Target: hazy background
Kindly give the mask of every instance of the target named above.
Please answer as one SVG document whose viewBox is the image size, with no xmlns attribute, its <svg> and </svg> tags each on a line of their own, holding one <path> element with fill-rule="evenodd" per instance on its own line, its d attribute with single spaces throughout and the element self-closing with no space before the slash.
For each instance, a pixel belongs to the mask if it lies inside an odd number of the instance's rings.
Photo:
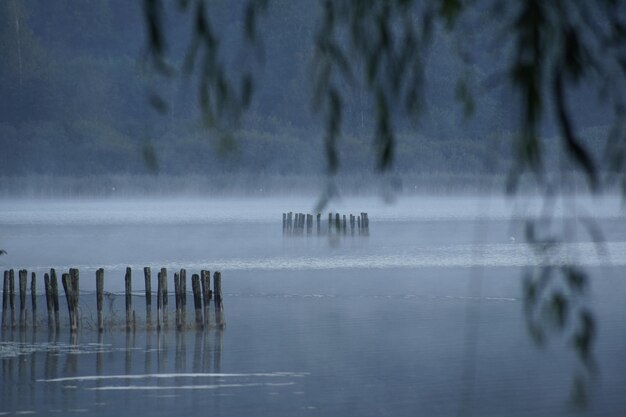
<svg viewBox="0 0 626 417">
<path fill-rule="evenodd" d="M 127 193 L 224 192 L 243 187 L 244 191 L 281 189 L 290 192 L 312 184 L 315 190 L 326 170 L 321 118 L 312 111 L 310 74 L 317 18 L 320 8 L 316 1 L 274 1 L 267 16 L 260 20 L 263 37 L 260 64 L 255 70 L 256 93 L 234 143 L 225 143 L 201 126 L 196 77 L 157 77 L 143 60 L 146 55 L 144 18 L 141 3 L 118 0 L 70 1 L 11 0 L 0 3 L 0 190 L 5 194 L 65 195 L 86 194 L 107 195 L 124 187 L 131 175 L 135 184 Z M 488 75 L 496 73 L 504 63 L 492 61 L 488 52 L 503 46 L 492 42 L 476 42 L 475 61 L 463 68 L 458 52 L 459 38 L 440 29 L 428 54 L 423 112 L 417 124 L 402 122 L 396 128 L 398 142 L 392 176 L 403 181 L 404 189 L 445 189 L 455 184 L 477 186 L 477 175 L 505 174 L 511 166 L 512 144 L 519 112 L 510 89 L 490 87 Z M 359 189 L 363 174 L 374 171 L 372 102 L 357 86 L 344 101 L 344 133 L 340 142 L 340 173 L 347 177 L 345 189 Z M 242 45 L 242 1 L 210 1 L 209 5 L 213 23 L 221 37 L 221 50 L 226 65 L 236 68 L 246 50 Z M 601 140 L 607 132 L 608 116 L 594 93 L 582 89 L 571 96 L 575 124 L 593 155 L 603 151 Z M 188 15 L 171 10 L 165 22 L 171 56 L 183 59 L 193 28 Z M 467 120 L 454 95 L 458 76 L 461 72 L 471 73 L 476 87 L 476 114 Z M 557 133 L 549 116 L 544 124 L 547 167 L 556 166 Z M 159 113 L 148 102 L 156 92 L 168 102 L 168 113 Z M 144 151 L 148 145 L 156 150 L 157 167 L 145 163 Z M 189 176 L 183 183 L 171 178 Z M 492 34 L 482 33 L 486 41 Z M 311 184 L 309 176 L 319 178 Z M 158 179 L 145 177 L 158 174 Z"/>
</svg>

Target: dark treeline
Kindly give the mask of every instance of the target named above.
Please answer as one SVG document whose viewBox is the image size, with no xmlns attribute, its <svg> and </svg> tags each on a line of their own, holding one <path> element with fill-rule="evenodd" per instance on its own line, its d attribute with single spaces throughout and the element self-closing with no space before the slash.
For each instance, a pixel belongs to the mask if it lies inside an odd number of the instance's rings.
<svg viewBox="0 0 626 417">
<path fill-rule="evenodd" d="M 256 91 L 252 105 L 232 143 L 222 141 L 201 127 L 194 76 L 157 77 L 145 67 L 145 30 L 141 3 L 118 0 L 71 1 L 11 0 L 0 4 L 0 176 L 149 174 L 157 171 L 168 175 L 250 173 L 278 174 L 322 174 L 326 166 L 319 115 L 312 113 L 310 71 L 319 7 L 316 1 L 274 0 L 259 30 L 263 40 L 263 49 L 251 51 L 243 47 L 241 1 L 210 1 L 207 8 L 221 36 L 223 59 L 234 68 L 241 63 L 242 54 L 258 53 L 263 64 L 254 69 Z M 458 99 L 457 80 L 461 71 L 470 74 L 476 86 L 485 85 L 487 76 L 498 64 L 484 60 L 463 66 L 456 45 L 460 40 L 443 32 L 432 45 L 426 67 L 426 91 L 422 116 L 416 124 L 399 126 L 395 170 L 401 173 L 426 173 L 477 174 L 493 169 L 503 173 L 509 168 L 516 110 L 506 89 L 479 88 L 475 91 L 476 115 L 467 120 Z M 357 85 L 345 104 L 344 129 L 340 147 L 340 170 L 348 173 L 372 171 L 374 164 L 369 103 Z M 602 108 L 594 96 L 583 91 L 576 96 L 576 124 L 593 151 L 601 152 L 600 139 L 606 131 Z M 168 46 L 172 55 L 183 58 L 193 25 L 182 14 L 179 21 L 168 22 L 173 41 Z M 167 100 L 168 111 L 160 114 L 148 101 L 155 91 Z M 155 153 L 157 164 L 146 163 L 146 153 Z M 544 135 L 556 136 L 548 122 Z"/>
</svg>

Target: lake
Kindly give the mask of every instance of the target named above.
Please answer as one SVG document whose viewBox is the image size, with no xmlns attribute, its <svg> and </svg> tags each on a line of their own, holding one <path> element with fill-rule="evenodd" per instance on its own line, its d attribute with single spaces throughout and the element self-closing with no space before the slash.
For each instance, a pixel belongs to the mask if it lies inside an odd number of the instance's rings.
<svg viewBox="0 0 626 417">
<path fill-rule="evenodd" d="M 38 330 L 2 329 L 0 357 L 1 364 L 0 415 L 38 414 L 145 415 L 364 416 L 394 415 L 457 416 L 605 416 L 620 415 L 626 407 L 626 268 L 626 222 L 619 197 L 583 198 L 553 207 L 556 227 L 565 226 L 565 240 L 551 256 L 553 266 L 574 263 L 589 275 L 589 287 L 579 301 L 591 310 L 597 324 L 592 367 L 585 367 L 574 353 L 570 327 L 562 334 L 554 330 L 543 347 L 538 347 L 529 334 L 521 276 L 541 265 L 541 260 L 524 241 L 524 219 L 543 210 L 542 199 L 530 198 L 510 201 L 496 196 L 406 196 L 389 205 L 377 198 L 348 198 L 332 202 L 328 210 L 344 214 L 369 212 L 371 235 L 283 236 L 282 212 L 310 212 L 316 201 L 313 196 L 158 200 L 6 200 L 0 203 L 0 246 L 9 254 L 0 258 L 0 268 L 26 269 L 37 274 L 39 295 L 43 292 L 43 274 L 53 267 L 60 271 L 79 267 L 83 324 L 77 335 L 71 335 L 65 325 L 58 333 L 39 325 Z M 171 289 L 173 271 L 185 267 L 189 275 L 205 269 L 221 271 L 226 325 L 223 330 L 185 331 L 108 330 L 101 334 L 93 330 L 95 270 L 105 268 L 106 314 L 124 316 L 124 269 L 133 267 L 136 310 L 143 311 L 143 266 L 168 268 Z M 604 233 L 601 245 L 594 242 L 575 219 L 593 219 Z M 579 380 L 588 403 L 583 409 L 571 402 Z M 40 298 L 39 314 L 43 317 L 46 301 Z M 63 303 L 60 314 L 65 323 L 68 316 Z"/>
</svg>

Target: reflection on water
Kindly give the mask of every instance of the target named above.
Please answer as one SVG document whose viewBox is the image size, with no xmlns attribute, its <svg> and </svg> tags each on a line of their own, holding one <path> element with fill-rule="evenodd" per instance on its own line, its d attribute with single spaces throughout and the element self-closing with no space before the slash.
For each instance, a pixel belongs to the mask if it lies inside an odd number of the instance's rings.
<svg viewBox="0 0 626 417">
<path fill-rule="evenodd" d="M 468 303 L 480 308 L 472 408 L 470 415 L 569 416 L 567 403 L 574 359 L 556 345 L 549 352 L 534 349 L 523 325 L 522 299 L 514 297 L 438 295 L 415 292 L 403 295 L 390 288 L 372 295 L 288 294 L 263 295 L 256 292 L 226 296 L 230 319 L 227 328 L 204 331 L 108 331 L 101 334 L 83 327 L 73 336 L 67 332 L 27 331 L 4 329 L 0 346 L 1 387 L 0 392 L 0 413 L 32 412 L 43 415 L 83 412 L 101 416 L 152 415 L 208 415 L 233 416 L 250 415 L 287 416 L 307 414 L 319 416 L 458 415 L 466 388 L 463 378 L 465 313 Z M 593 389 L 591 407 L 581 415 L 598 416 L 613 415 L 623 404 L 626 368 L 622 359 L 626 343 L 626 323 L 615 302 L 598 307 L 599 321 L 606 330 L 600 333 L 596 352 L 602 379 Z M 510 276 L 501 272 L 485 281 L 486 293 L 494 291 L 492 284 Z M 618 281 L 615 277 L 597 290 L 605 294 Z M 432 282 L 440 282 L 443 277 L 431 276 Z"/>
<path fill-rule="evenodd" d="M 33 413 L 46 415 L 52 412 L 67 412 L 81 410 L 92 413 L 113 399 L 96 393 L 96 397 L 88 396 L 87 392 L 116 391 L 115 401 L 120 401 L 119 392 L 139 391 L 153 391 L 152 396 L 173 397 L 180 390 L 223 390 L 236 388 L 271 387 L 275 389 L 296 384 L 293 380 L 302 378 L 306 374 L 289 372 L 221 373 L 221 356 L 223 334 L 221 330 L 209 331 L 179 332 L 127 332 L 98 334 L 94 332 L 86 331 L 75 334 L 51 332 L 3 331 L 0 346 L 0 359 L 2 371 L 2 381 L 0 413 L 13 412 L 20 414 Z"/>
</svg>

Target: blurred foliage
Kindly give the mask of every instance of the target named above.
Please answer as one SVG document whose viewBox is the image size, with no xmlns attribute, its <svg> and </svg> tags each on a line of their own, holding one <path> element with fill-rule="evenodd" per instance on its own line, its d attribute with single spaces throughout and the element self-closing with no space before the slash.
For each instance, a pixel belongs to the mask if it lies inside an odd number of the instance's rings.
<svg viewBox="0 0 626 417">
<path fill-rule="evenodd" d="M 494 45 L 489 52 L 494 62 L 504 62 L 504 73 L 489 74 L 496 84 L 509 84 L 518 102 L 520 127 L 508 190 L 514 190 L 521 175 L 529 170 L 541 182 L 545 181 L 545 165 L 541 135 L 542 124 L 551 114 L 560 132 L 561 145 L 570 162 L 584 174 L 592 191 L 601 186 L 598 164 L 609 164 L 613 173 L 623 173 L 626 148 L 624 137 L 624 83 L 626 72 L 626 19 L 623 1 L 601 0 L 592 7 L 586 1 L 492 0 L 482 2 L 453 0 L 420 1 L 414 0 L 369 1 L 363 0 L 326 0 L 319 2 L 318 29 L 313 41 L 312 104 L 323 116 L 326 156 L 329 172 L 335 173 L 339 165 L 338 144 L 350 95 L 357 89 L 367 94 L 378 169 L 389 170 L 394 159 L 397 127 L 407 120 L 415 120 L 424 108 L 425 70 L 429 47 L 442 30 L 465 37 L 468 30 L 482 32 Z M 211 18 L 211 8 L 215 2 L 199 0 L 179 1 L 181 11 L 191 13 L 194 26 L 182 69 L 186 73 L 198 69 L 198 98 L 205 122 L 212 128 L 229 129 L 237 125 L 243 111 L 249 107 L 255 84 L 255 68 L 248 64 L 233 70 L 220 59 L 221 34 L 214 29 Z M 593 86 L 611 104 L 614 121 L 605 161 L 596 161 L 579 136 L 568 106 L 568 93 L 582 86 Z M 145 0 L 149 52 L 156 68 L 166 74 L 170 74 L 163 21 L 163 5 L 160 0 Z M 253 56 L 262 39 L 261 20 L 273 3 L 268 0 L 246 0 L 242 8 L 241 29 Z M 455 83 L 455 95 L 467 117 L 478 112 L 470 82 L 464 74 Z M 458 53 L 464 63 L 470 66 L 482 45 L 472 45 L 469 36 L 461 42 Z"/>
<path fill-rule="evenodd" d="M 425 71 L 429 48 L 442 31 L 459 37 L 457 53 L 466 68 L 471 68 L 478 50 L 486 49 L 496 69 L 485 77 L 490 87 L 506 85 L 515 97 L 519 123 L 509 171 L 508 192 L 515 192 L 523 175 L 530 173 L 545 194 L 547 204 L 570 189 L 572 181 L 568 168 L 582 173 L 591 191 L 597 192 L 604 183 L 619 180 L 626 186 L 625 82 L 626 78 L 626 3 L 615 0 L 599 0 L 593 3 L 583 0 L 482 0 L 421 0 L 321 0 L 312 63 L 313 105 L 324 121 L 325 155 L 329 173 L 336 173 L 340 163 L 339 139 L 343 134 L 344 119 L 350 108 L 349 102 L 355 91 L 367 97 L 367 114 L 375 146 L 376 167 L 382 171 L 391 169 L 398 152 L 398 127 L 418 120 L 425 107 Z M 559 264 L 551 258 L 565 237 L 551 232 L 553 214 L 548 210 L 538 219 L 528 220 L 526 238 L 540 260 L 540 267 L 528 273 L 524 281 L 526 316 L 530 332 L 537 343 L 544 343 L 547 334 L 566 334 L 586 370 L 592 369 L 592 348 L 595 337 L 595 323 L 590 310 L 584 304 L 588 279 L 585 272 L 570 262 Z M 246 69 L 226 75 L 225 68 L 216 57 L 221 38 L 211 28 L 205 0 L 180 2 L 183 9 L 191 9 L 196 23 L 184 69 L 192 68 L 199 45 L 205 45 L 204 61 L 200 69 L 198 95 L 204 118 L 210 127 L 218 125 L 234 126 L 249 105 L 254 85 L 254 73 Z M 581 88 L 594 90 L 610 108 L 612 122 L 605 153 L 599 156 L 580 135 L 571 109 L 571 95 Z M 146 0 L 145 7 L 149 32 L 149 49 L 157 68 L 164 68 L 164 34 L 161 29 L 159 0 Z M 562 158 L 556 163 L 563 175 L 552 177 L 547 175 L 546 141 L 542 132 L 548 119 L 552 119 L 558 130 Z M 270 7 L 270 1 L 248 0 L 245 5 L 243 32 L 250 44 L 255 45 L 259 38 L 259 19 Z M 462 71 L 455 84 L 454 95 L 467 119 L 479 113 L 469 71 Z M 573 394 L 579 404 L 586 397 L 584 380 L 576 378 Z M 336 194 L 331 181 L 320 201 L 321 206 Z M 596 227 L 589 221 L 584 225 L 595 242 L 601 240 Z M 472 44 L 472 31 L 492 47 Z"/>
</svg>

